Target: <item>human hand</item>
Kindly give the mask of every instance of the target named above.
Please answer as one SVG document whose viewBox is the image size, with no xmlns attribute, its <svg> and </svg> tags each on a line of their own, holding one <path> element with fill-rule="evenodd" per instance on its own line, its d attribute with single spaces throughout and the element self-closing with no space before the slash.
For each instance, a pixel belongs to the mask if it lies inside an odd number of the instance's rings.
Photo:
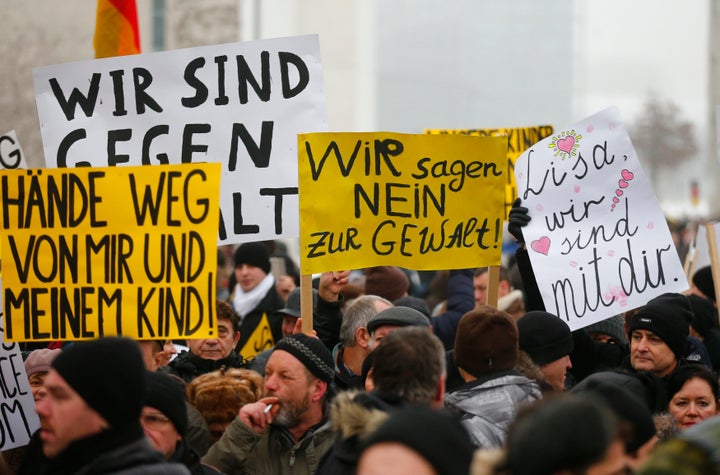
<svg viewBox="0 0 720 475">
<path fill-rule="evenodd" d="M 349 282 L 350 270 L 343 270 L 345 271 L 327 272 L 321 274 L 318 289 L 318 296 L 327 302 L 333 302 L 338 300 L 341 291 Z"/>
<path fill-rule="evenodd" d="M 531 218 L 528 214 L 528 208 L 521 206 L 521 198 L 516 198 L 509 213 L 508 226 L 508 232 L 515 237 L 519 244 L 523 244 L 524 240 L 522 228 L 528 224 Z"/>
<path fill-rule="evenodd" d="M 277 414 L 280 409 L 279 398 L 274 396 L 259 399 L 256 403 L 247 404 L 241 407 L 238 416 L 245 424 L 257 433 L 263 433 L 267 428 Z"/>
</svg>

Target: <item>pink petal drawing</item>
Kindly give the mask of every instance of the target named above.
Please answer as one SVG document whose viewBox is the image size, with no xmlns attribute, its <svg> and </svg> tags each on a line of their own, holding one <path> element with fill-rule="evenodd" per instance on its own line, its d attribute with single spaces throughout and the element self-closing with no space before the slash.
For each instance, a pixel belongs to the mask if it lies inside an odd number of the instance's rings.
<svg viewBox="0 0 720 475">
<path fill-rule="evenodd" d="M 576 193 L 580 192 L 581 189 L 579 185 L 575 185 L 574 188 L 574 192 Z"/>
<path fill-rule="evenodd" d="M 535 251 L 547 256 L 551 242 L 547 236 L 544 236 L 539 239 L 531 243 L 531 249 Z"/>
<path fill-rule="evenodd" d="M 628 170 L 627 169 L 623 169 L 621 172 L 621 175 L 623 179 L 629 181 L 633 179 L 634 178 L 634 174 Z"/>
</svg>

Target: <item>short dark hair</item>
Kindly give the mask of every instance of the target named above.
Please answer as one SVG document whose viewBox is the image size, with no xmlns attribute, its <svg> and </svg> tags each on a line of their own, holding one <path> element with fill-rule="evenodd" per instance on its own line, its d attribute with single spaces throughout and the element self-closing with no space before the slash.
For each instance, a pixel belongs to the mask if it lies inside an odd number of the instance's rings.
<svg viewBox="0 0 720 475">
<path fill-rule="evenodd" d="M 671 374 L 667 383 L 667 393 L 666 393 L 668 404 L 675 394 L 680 391 L 686 382 L 692 379 L 696 378 L 704 380 L 709 384 L 716 403 L 720 397 L 720 384 L 717 376 L 714 372 L 704 365 L 699 363 L 688 363 L 677 367 Z"/>
<path fill-rule="evenodd" d="M 230 304 L 224 300 L 216 299 L 216 316 L 218 320 L 223 319 L 230 321 L 235 332 L 239 331 L 240 321 L 239 315 L 238 315 Z"/>
<path fill-rule="evenodd" d="M 430 404 L 436 395 L 439 380 L 445 373 L 445 360 L 444 347 L 440 340 L 425 327 L 402 327 L 386 335 L 373 352 L 372 380 L 376 389 L 386 391 L 404 398 L 411 403 Z"/>
</svg>

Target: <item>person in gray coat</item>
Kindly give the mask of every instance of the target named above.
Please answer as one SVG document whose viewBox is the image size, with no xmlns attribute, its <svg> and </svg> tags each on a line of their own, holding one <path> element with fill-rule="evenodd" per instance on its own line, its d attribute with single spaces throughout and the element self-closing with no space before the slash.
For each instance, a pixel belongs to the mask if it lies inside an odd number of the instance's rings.
<svg viewBox="0 0 720 475">
<path fill-rule="evenodd" d="M 541 398 L 540 389 L 536 382 L 521 375 L 513 369 L 518 359 L 518 330 L 515 321 L 506 313 L 489 306 L 482 306 L 465 314 L 459 322 L 455 345 L 455 355 L 459 371 L 465 383 L 446 396 L 444 405 L 459 415 L 462 423 L 469 432 L 476 446 L 487 449 L 502 447 L 510 423 L 519 407 Z"/>
</svg>

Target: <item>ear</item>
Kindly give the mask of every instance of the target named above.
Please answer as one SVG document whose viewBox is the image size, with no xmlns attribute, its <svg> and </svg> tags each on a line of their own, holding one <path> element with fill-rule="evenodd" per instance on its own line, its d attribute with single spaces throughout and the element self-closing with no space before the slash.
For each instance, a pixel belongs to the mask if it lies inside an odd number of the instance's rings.
<svg viewBox="0 0 720 475">
<path fill-rule="evenodd" d="M 504 280 L 499 282 L 498 289 L 506 294 L 510 292 L 510 285 L 508 281 Z"/>
<path fill-rule="evenodd" d="M 237 331 L 233 337 L 233 347 L 236 347 L 240 339 L 241 335 L 240 331 Z"/>
<path fill-rule="evenodd" d="M 355 340 L 359 346 L 364 349 L 368 349 L 368 345 L 370 337 L 369 333 L 365 327 L 361 327 L 356 330 L 355 336 Z"/>
<path fill-rule="evenodd" d="M 319 401 L 326 395 L 328 388 L 328 383 L 319 379 L 320 378 L 315 378 L 312 384 L 311 402 L 315 402 Z"/>
</svg>

